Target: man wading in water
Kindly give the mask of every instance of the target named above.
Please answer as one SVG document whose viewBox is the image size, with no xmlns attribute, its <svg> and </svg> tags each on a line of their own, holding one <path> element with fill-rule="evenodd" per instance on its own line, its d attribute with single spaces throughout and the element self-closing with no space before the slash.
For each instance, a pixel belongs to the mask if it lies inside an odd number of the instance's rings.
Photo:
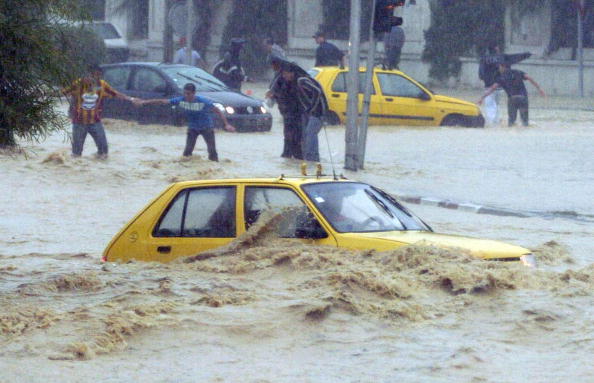
<svg viewBox="0 0 594 383">
<path fill-rule="evenodd" d="M 218 156 L 216 148 L 214 129 L 214 123 L 210 113 L 215 113 L 220 117 L 224 124 L 224 129 L 231 132 L 235 132 L 235 128 L 229 124 L 224 114 L 213 105 L 212 101 L 203 97 L 196 95 L 196 89 L 195 85 L 191 83 L 187 83 L 184 87 L 184 96 L 170 99 L 137 100 L 133 103 L 138 106 L 156 104 L 169 104 L 178 106 L 185 114 L 188 122 L 188 127 L 186 145 L 183 155 L 185 157 L 190 157 L 194 149 L 198 136 L 202 135 L 207 145 L 209 161 L 218 161 Z"/>
<path fill-rule="evenodd" d="M 485 93 L 478 102 L 479 105 L 482 104 L 483 100 L 491 94 L 496 91 L 497 88 L 502 87 L 505 91 L 508 97 L 508 122 L 509 126 L 513 126 L 516 120 L 518 111 L 519 111 L 524 126 L 528 126 L 529 116 L 528 110 L 529 106 L 528 99 L 528 94 L 524 82 L 526 80 L 532 83 L 544 98 L 546 95 L 537 82 L 523 72 L 510 69 L 509 64 L 499 64 L 499 71 L 500 73 L 495 82 Z"/>
</svg>

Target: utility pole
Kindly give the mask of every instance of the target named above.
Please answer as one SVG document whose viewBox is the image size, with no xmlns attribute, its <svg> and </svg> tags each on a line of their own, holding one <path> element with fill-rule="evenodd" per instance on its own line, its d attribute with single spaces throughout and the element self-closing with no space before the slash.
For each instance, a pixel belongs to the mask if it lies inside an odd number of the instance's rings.
<svg viewBox="0 0 594 383">
<path fill-rule="evenodd" d="M 165 26 L 163 34 L 163 43 L 164 47 L 163 53 L 163 57 L 162 61 L 166 63 L 172 63 L 174 54 L 173 49 L 173 30 L 169 18 L 169 14 L 172 4 L 172 0 L 165 0 Z"/>
<path fill-rule="evenodd" d="M 577 6 L 578 10 L 577 14 L 578 20 L 578 40 L 577 53 L 578 57 L 579 69 L 579 77 L 578 84 L 580 97 L 584 98 L 584 63 L 583 40 L 583 23 L 585 8 L 585 0 L 579 0 Z"/>
<path fill-rule="evenodd" d="M 195 25 L 195 17 L 194 4 L 194 0 L 186 0 L 187 10 L 186 40 L 186 51 L 185 60 L 187 65 L 192 65 L 193 41 L 193 33 Z"/>
<path fill-rule="evenodd" d="M 345 168 L 354 171 L 358 171 L 358 147 L 357 143 L 358 137 L 358 128 L 357 123 L 359 111 L 359 63 L 360 41 L 361 17 L 361 0 L 351 0 L 350 34 L 349 45 L 350 50 L 348 78 L 347 85 L 348 96 L 347 101 L 347 122 L 345 138 L 346 149 L 345 152 Z"/>
<path fill-rule="evenodd" d="M 373 86 L 372 83 L 375 64 L 376 46 L 377 45 L 374 31 L 375 11 L 377 1 L 373 0 L 372 15 L 371 14 L 372 19 L 369 28 L 369 46 L 367 60 L 365 83 L 365 91 L 364 95 L 362 116 L 360 124 L 358 141 L 359 149 L 359 156 L 358 166 L 360 169 L 364 169 L 364 165 L 366 152 L 366 142 L 368 129 L 368 125 L 370 106 L 370 99 Z"/>
</svg>

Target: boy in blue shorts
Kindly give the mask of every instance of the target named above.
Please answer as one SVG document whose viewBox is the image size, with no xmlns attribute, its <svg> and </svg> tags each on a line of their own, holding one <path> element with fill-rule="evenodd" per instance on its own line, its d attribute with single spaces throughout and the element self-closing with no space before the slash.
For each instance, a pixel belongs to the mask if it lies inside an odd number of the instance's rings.
<svg viewBox="0 0 594 383">
<path fill-rule="evenodd" d="M 224 129 L 231 132 L 235 132 L 235 128 L 229 124 L 224 114 L 213 105 L 212 101 L 203 97 L 196 95 L 196 89 L 195 85 L 191 83 L 187 83 L 184 87 L 184 96 L 177 97 L 170 99 L 139 100 L 134 103 L 138 106 L 156 104 L 165 104 L 176 105 L 185 113 L 188 124 L 186 146 L 182 156 L 188 157 L 192 155 L 198 136 L 202 135 L 207 145 L 209 161 L 218 161 L 218 155 L 216 149 L 214 130 L 214 122 L 211 114 L 215 113 L 221 118 L 224 124 Z"/>
</svg>

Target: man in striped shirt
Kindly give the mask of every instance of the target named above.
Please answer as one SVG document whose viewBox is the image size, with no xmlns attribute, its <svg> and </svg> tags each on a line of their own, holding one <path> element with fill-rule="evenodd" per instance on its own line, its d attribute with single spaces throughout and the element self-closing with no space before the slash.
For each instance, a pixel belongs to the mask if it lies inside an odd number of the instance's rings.
<svg viewBox="0 0 594 383">
<path fill-rule="evenodd" d="M 72 119 L 72 153 L 73 157 L 81 157 L 87 133 L 91 135 L 94 140 L 98 150 L 97 157 L 101 159 L 106 159 L 108 155 L 108 145 L 104 129 L 101 120 L 104 99 L 114 97 L 132 102 L 135 99 L 120 93 L 114 89 L 105 81 L 101 79 L 102 71 L 99 66 L 94 66 L 89 76 L 79 79 L 70 87 L 62 91 L 71 101 L 70 116 Z"/>
</svg>

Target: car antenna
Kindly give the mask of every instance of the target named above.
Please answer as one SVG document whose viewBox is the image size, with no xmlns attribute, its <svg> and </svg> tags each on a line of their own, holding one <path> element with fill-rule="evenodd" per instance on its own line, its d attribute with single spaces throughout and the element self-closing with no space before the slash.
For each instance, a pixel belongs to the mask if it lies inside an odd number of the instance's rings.
<svg viewBox="0 0 594 383">
<path fill-rule="evenodd" d="M 327 133 L 326 127 L 325 125 L 323 126 L 325 137 L 327 144 L 329 156 L 332 170 L 333 178 L 335 181 L 339 179 L 338 178 L 336 172 L 334 163 L 331 149 Z"/>
</svg>

